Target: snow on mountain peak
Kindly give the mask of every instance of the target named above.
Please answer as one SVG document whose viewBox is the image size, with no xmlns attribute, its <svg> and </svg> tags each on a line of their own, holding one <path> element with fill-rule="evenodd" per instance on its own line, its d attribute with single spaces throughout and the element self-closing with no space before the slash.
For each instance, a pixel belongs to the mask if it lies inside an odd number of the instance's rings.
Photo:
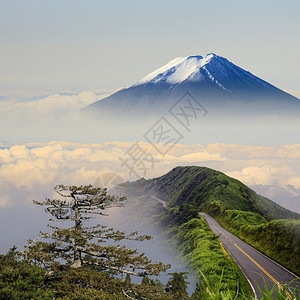
<svg viewBox="0 0 300 300">
<path fill-rule="evenodd" d="M 211 53 L 204 56 L 204 57 L 196 55 L 195 56 L 179 57 L 172 60 L 162 67 L 156 70 L 143 78 L 136 83 L 134 86 L 151 82 L 153 83 L 166 82 L 172 84 L 180 83 L 186 80 L 186 79 L 193 80 L 193 77 L 196 77 L 199 81 L 199 75 L 198 73 L 199 69 L 206 65 L 214 57 L 217 55 Z"/>
<path fill-rule="evenodd" d="M 257 103 L 266 99 L 266 106 L 274 100 L 277 104 L 287 100 L 296 100 L 296 98 L 284 92 L 272 85 L 249 72 L 243 69 L 221 56 L 210 53 L 203 56 L 196 55 L 176 58 L 140 80 L 135 84 L 127 88 L 122 89 L 114 94 L 91 105 L 91 107 L 107 108 L 113 110 L 119 107 L 127 111 L 127 107 L 131 110 L 145 109 L 145 111 L 160 111 L 162 107 L 167 108 L 174 104 L 174 100 L 188 91 L 193 93 L 193 95 L 200 96 L 202 101 L 207 101 L 206 103 L 213 106 L 224 102 L 228 103 L 231 109 L 235 102 L 242 104 L 241 109 L 245 109 L 247 103 Z"/>
</svg>

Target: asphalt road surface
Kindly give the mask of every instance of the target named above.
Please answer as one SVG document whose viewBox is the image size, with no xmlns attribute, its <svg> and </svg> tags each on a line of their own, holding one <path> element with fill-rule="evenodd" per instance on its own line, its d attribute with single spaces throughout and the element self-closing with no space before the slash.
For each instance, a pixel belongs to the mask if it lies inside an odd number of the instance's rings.
<svg viewBox="0 0 300 300">
<path fill-rule="evenodd" d="M 219 238 L 229 253 L 237 263 L 249 282 L 255 294 L 255 298 L 261 299 L 261 294 L 257 286 L 257 284 L 261 287 L 264 292 L 264 287 L 266 283 L 270 289 L 279 282 L 282 289 L 284 284 L 289 284 L 289 288 L 293 290 L 297 289 L 300 293 L 300 278 L 293 274 L 277 263 L 273 261 L 256 250 L 238 238 L 221 227 L 219 223 L 212 217 L 204 213 L 198 213 L 205 218 L 208 224 L 215 235 L 220 235 Z M 290 297 L 289 294 L 286 295 Z"/>
</svg>

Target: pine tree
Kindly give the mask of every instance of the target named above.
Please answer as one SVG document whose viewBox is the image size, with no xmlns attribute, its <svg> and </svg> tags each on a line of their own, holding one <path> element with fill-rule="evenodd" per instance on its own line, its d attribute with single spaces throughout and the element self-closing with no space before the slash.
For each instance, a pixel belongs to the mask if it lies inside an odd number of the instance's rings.
<svg viewBox="0 0 300 300">
<path fill-rule="evenodd" d="M 170 273 L 168 274 L 172 276 L 168 281 L 166 290 L 172 293 L 173 295 L 176 295 L 176 297 L 174 296 L 174 299 L 187 299 L 188 296 L 187 289 L 188 282 L 186 281 L 188 277 L 187 274 L 189 273 L 185 272 L 173 272 L 175 273 Z"/>
<path fill-rule="evenodd" d="M 125 280 L 125 282 L 130 284 L 131 283 L 131 279 L 130 274 L 127 274 Z"/>
<path fill-rule="evenodd" d="M 84 226 L 85 223 L 95 215 L 101 215 L 108 216 L 104 212 L 107 208 L 114 207 L 119 207 L 124 205 L 124 197 L 119 198 L 109 195 L 106 189 L 96 188 L 90 185 L 86 186 L 72 186 L 58 185 L 54 189 L 61 199 L 47 199 L 43 202 L 33 201 L 37 205 L 46 207 L 45 211 L 51 215 L 50 221 L 68 221 L 73 222 L 74 226 L 67 228 L 62 228 L 48 225 L 53 229 L 51 233 L 40 232 L 40 237 L 35 240 L 29 240 L 29 245 L 27 245 L 24 253 L 26 258 L 32 261 L 43 265 L 46 269 L 53 270 L 62 263 L 75 269 L 82 267 L 84 265 L 91 265 L 96 266 L 100 270 L 111 270 L 136 276 L 159 275 L 160 271 L 165 271 L 169 266 L 162 263 L 153 264 L 145 255 L 124 246 L 116 245 L 115 243 L 124 239 L 141 241 L 150 239 L 150 236 L 140 236 L 137 231 L 127 234 L 122 231 L 116 231 L 100 224 L 92 227 Z M 107 244 L 104 243 L 109 240 L 115 242 Z M 40 238 L 47 241 L 39 241 Z"/>
</svg>

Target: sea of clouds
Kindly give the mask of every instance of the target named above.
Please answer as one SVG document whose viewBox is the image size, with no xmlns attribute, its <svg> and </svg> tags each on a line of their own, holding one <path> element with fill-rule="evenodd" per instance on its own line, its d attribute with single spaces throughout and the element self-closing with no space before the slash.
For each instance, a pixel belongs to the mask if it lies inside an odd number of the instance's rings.
<svg viewBox="0 0 300 300">
<path fill-rule="evenodd" d="M 81 112 L 86 106 L 111 94 L 113 90 L 99 90 L 83 92 L 39 93 L 22 90 L 15 91 L 2 91 L 0 99 L 0 186 L 2 190 L 0 197 L 0 207 L 15 205 L 28 202 L 37 191 L 39 196 L 44 194 L 55 185 L 60 183 L 71 184 L 84 184 L 93 183 L 99 174 L 107 171 L 119 173 L 127 180 L 137 179 L 120 160 L 138 139 L 141 147 L 152 155 L 156 161 L 143 176 L 148 178 L 162 175 L 178 165 L 199 165 L 214 168 L 240 180 L 262 194 L 291 209 L 300 211 L 298 202 L 300 185 L 300 145 L 279 143 L 283 135 L 274 136 L 274 146 L 262 145 L 249 145 L 241 143 L 235 143 L 229 144 L 218 141 L 222 136 L 211 137 L 219 143 L 209 143 L 201 142 L 205 137 L 204 125 L 209 119 L 202 120 L 197 129 L 193 128 L 195 134 L 191 136 L 197 144 L 181 140 L 181 144 L 176 144 L 164 155 L 160 155 L 148 142 L 141 141 L 144 131 L 131 133 L 135 138 L 125 138 L 125 128 L 117 124 L 117 120 L 111 120 L 110 124 L 90 117 Z M 119 139 L 114 139 L 114 132 L 118 134 Z M 249 135 L 249 142 L 253 141 L 253 137 Z M 22 192 L 22 197 L 15 196 Z"/>
<path fill-rule="evenodd" d="M 82 144 L 59 141 L 54 141 L 46 143 L 33 143 L 0 148 L 0 186 L 1 190 L 0 207 L 14 205 L 23 204 L 31 200 L 37 190 L 41 191 L 44 195 L 48 194 L 50 189 L 57 184 L 93 184 L 100 175 L 106 172 L 114 172 L 121 175 L 125 181 L 139 179 L 121 161 L 136 142 L 109 142 L 102 144 Z M 280 146 L 249 146 L 232 144 L 186 145 L 180 144 L 174 145 L 166 155 L 159 154 L 151 144 L 140 141 L 138 145 L 153 156 L 155 163 L 149 165 L 149 169 L 142 171 L 146 178 L 159 177 L 179 165 L 194 165 L 210 167 L 221 171 L 240 180 L 247 185 L 254 187 L 257 191 L 290 209 L 300 212 L 300 205 L 292 198 L 299 199 L 300 183 L 300 144 Z M 22 194 L 22 198 L 14 196 Z"/>
<path fill-rule="evenodd" d="M 0 101 L 0 234 L 0 250 L 3 251 L 14 244 L 23 245 L 28 237 L 34 238 L 42 228 L 46 226 L 48 221 L 40 209 L 33 206 L 32 201 L 54 196 L 53 187 L 58 184 L 92 184 L 104 173 L 110 172 L 121 175 L 125 181 L 138 179 L 123 162 L 128 155 L 128 151 L 139 141 L 138 145 L 156 160 L 141 176 L 151 178 L 163 175 L 176 166 L 193 165 L 210 167 L 240 180 L 258 192 L 287 208 L 300 213 L 300 144 L 287 144 L 278 142 L 274 135 L 275 145 L 250 145 L 246 143 L 227 143 L 217 142 L 205 143 L 203 140 L 205 133 L 202 126 L 207 120 L 202 120 L 198 131 L 194 131 L 193 142 L 175 144 L 165 155 L 159 154 L 157 150 L 142 138 L 144 128 L 137 134 L 132 134 L 134 138 L 123 138 L 123 128 L 117 126 L 114 120 L 105 124 L 100 120 L 92 119 L 81 113 L 84 107 L 110 94 L 108 90 L 75 93 L 69 92 L 44 95 L 31 93 L 26 91 L 9 91 L 1 94 Z M 113 132 L 117 132 L 120 139 L 114 138 Z M 218 139 L 213 135 L 211 139 Z"/>
</svg>

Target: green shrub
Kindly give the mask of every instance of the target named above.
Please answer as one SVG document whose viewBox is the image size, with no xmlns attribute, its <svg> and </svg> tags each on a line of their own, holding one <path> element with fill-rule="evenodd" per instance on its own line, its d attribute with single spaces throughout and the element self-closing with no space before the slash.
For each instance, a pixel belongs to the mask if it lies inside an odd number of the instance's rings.
<svg viewBox="0 0 300 300">
<path fill-rule="evenodd" d="M 32 265 L 28 262 L 20 259 L 15 247 L 14 247 L 5 255 L 0 255 L 0 299 L 6 300 L 33 299 L 39 300 L 46 299 L 53 299 L 53 293 L 47 288 L 46 284 L 47 282 L 44 270 L 36 265 Z"/>
</svg>

